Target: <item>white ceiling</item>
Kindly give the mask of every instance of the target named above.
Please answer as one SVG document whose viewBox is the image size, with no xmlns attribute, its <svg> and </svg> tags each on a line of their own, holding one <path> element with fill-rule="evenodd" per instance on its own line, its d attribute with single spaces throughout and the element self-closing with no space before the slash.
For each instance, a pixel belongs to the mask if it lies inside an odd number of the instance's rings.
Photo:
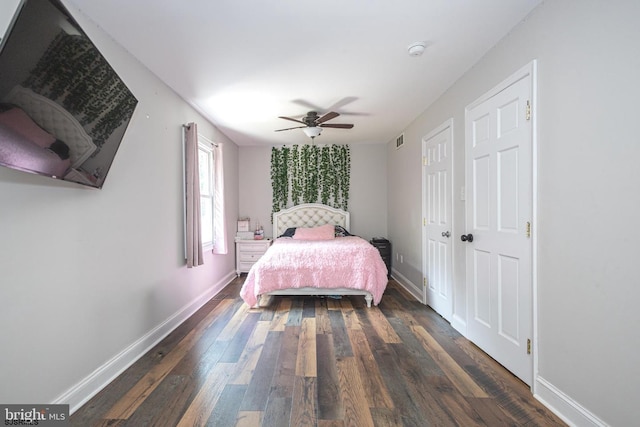
<svg viewBox="0 0 640 427">
<path fill-rule="evenodd" d="M 186 100 L 201 112 L 238 145 L 278 145 L 310 142 L 300 129 L 277 133 L 273 130 L 297 125 L 277 116 L 302 117 L 310 110 L 339 112 L 341 116 L 326 123 L 354 123 L 354 129 L 325 129 L 316 143 L 386 143 L 394 138 L 531 11 L 542 0 L 327 0 L 314 2 L 307 0 L 108 0 L 69 0 Z M 422 56 L 410 57 L 406 47 L 416 41 L 425 41 L 428 47 Z"/>
</svg>

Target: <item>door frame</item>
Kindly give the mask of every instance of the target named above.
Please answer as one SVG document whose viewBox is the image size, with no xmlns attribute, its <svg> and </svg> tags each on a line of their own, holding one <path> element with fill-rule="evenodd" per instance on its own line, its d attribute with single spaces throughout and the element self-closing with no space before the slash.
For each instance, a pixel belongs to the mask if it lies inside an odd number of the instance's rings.
<svg viewBox="0 0 640 427">
<path fill-rule="evenodd" d="M 465 107 L 465 127 L 468 119 L 469 112 L 479 105 L 501 92 L 523 78 L 530 76 L 531 80 L 530 108 L 532 132 L 531 136 L 532 186 L 531 202 L 532 200 L 531 253 L 532 321 L 532 372 L 531 391 L 536 395 L 536 389 L 538 370 L 538 290 L 537 269 L 538 261 L 537 257 L 538 239 L 538 160 L 537 121 L 537 61 L 535 59 L 511 75 Z M 466 268 L 467 261 L 466 254 L 464 263 L 465 269 L 465 290 L 466 320 L 472 314 L 469 299 L 470 292 L 467 287 Z M 466 152 L 465 155 L 465 188 L 469 188 L 470 182 L 470 177 L 466 175 Z M 467 222 L 467 215 L 465 215 L 465 229 L 469 229 Z M 464 143 L 466 148 L 466 141 L 469 136 L 465 135 Z M 467 337 L 465 324 L 463 335 Z"/>
<path fill-rule="evenodd" d="M 452 238 L 449 250 L 450 270 L 449 280 L 451 285 L 451 317 L 453 317 L 455 302 L 455 288 L 453 279 L 455 270 L 454 247 L 455 243 L 454 234 L 454 222 L 455 218 L 454 195 L 454 186 L 453 182 L 454 178 L 455 159 L 454 134 L 454 119 L 450 118 L 432 130 L 423 137 L 421 142 L 422 146 L 421 184 L 422 190 L 422 216 L 423 220 L 422 231 L 422 273 L 423 278 L 422 289 L 422 303 L 427 305 L 427 287 L 426 278 L 428 269 L 427 232 L 426 228 L 427 208 L 427 189 L 425 185 L 426 176 L 425 161 L 427 155 L 426 148 L 427 141 L 438 134 L 448 129 L 450 133 L 451 141 L 450 147 L 451 151 L 450 155 L 452 160 L 451 164 L 449 188 L 451 204 L 450 217 Z"/>
</svg>

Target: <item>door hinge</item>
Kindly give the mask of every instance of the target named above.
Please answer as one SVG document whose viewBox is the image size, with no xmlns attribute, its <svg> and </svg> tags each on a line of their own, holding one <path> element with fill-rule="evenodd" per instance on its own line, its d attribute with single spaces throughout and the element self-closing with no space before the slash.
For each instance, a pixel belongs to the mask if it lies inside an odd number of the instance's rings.
<svg viewBox="0 0 640 427">
<path fill-rule="evenodd" d="M 532 346 L 531 339 L 527 339 L 527 354 L 531 354 L 531 348 Z"/>
<path fill-rule="evenodd" d="M 426 277 L 423 277 L 423 287 L 426 287 Z"/>
<path fill-rule="evenodd" d="M 529 100 L 527 100 L 526 105 L 526 119 L 528 122 L 531 118 L 531 104 Z"/>
<path fill-rule="evenodd" d="M 531 237 L 531 224 L 532 223 L 528 222 L 526 224 L 526 229 L 525 233 L 527 238 Z"/>
<path fill-rule="evenodd" d="M 427 217 L 423 218 L 423 226 L 426 226 L 427 225 L 427 221 L 426 218 Z"/>
<path fill-rule="evenodd" d="M 428 166 L 428 160 L 427 156 L 423 156 L 423 164 L 424 166 Z"/>
</svg>

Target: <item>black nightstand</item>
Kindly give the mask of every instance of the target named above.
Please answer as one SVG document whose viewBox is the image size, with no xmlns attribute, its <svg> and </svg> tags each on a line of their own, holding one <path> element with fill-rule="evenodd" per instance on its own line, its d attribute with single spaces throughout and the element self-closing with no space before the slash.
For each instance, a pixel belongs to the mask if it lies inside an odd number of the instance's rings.
<svg viewBox="0 0 640 427">
<path fill-rule="evenodd" d="M 375 237 L 370 240 L 371 244 L 378 249 L 382 258 L 386 265 L 388 272 L 388 277 L 392 276 L 391 275 L 391 245 L 390 241 L 384 238 L 380 237 Z"/>
</svg>

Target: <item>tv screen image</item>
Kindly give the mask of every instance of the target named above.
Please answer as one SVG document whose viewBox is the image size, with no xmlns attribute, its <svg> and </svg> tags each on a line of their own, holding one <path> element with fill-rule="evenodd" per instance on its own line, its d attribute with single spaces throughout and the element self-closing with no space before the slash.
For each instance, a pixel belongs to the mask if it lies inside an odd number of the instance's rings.
<svg viewBox="0 0 640 427">
<path fill-rule="evenodd" d="M 15 169 L 100 188 L 104 182 L 138 101 L 59 0 L 24 0 L 18 3 L 16 11 L 1 41 L 0 62 L 0 165 Z"/>
</svg>

